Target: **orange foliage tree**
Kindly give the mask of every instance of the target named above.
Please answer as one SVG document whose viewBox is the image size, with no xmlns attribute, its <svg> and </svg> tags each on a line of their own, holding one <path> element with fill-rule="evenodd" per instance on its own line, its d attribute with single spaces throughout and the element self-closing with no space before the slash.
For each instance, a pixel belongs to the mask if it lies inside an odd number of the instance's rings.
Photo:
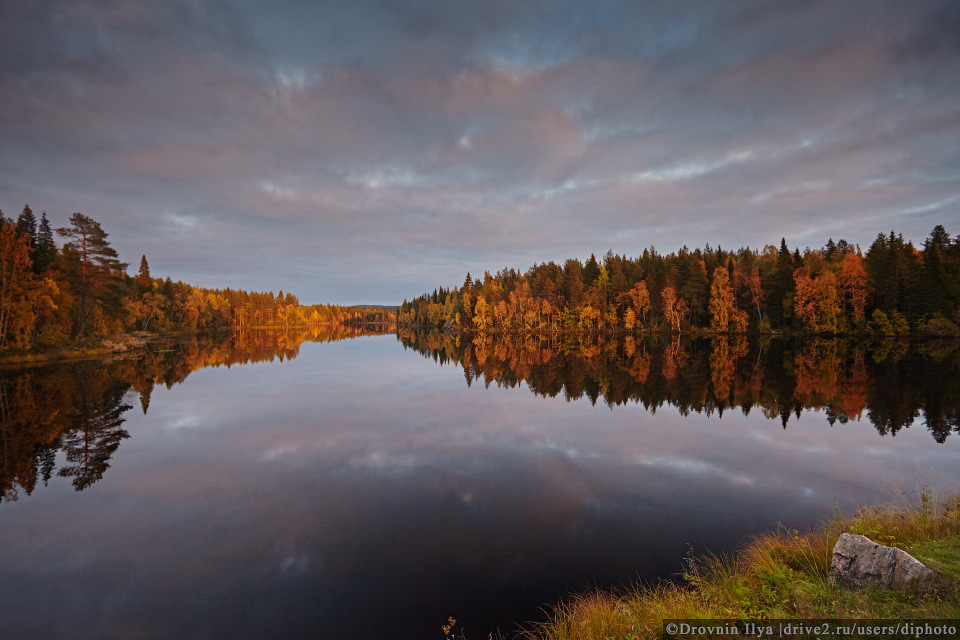
<svg viewBox="0 0 960 640">
<path fill-rule="evenodd" d="M 840 263 L 839 276 L 839 283 L 845 302 L 849 304 L 853 313 L 854 320 L 858 323 L 864 319 L 867 296 L 867 276 L 861 256 L 852 252 L 848 252 Z"/>
<path fill-rule="evenodd" d="M 14 225 L 0 221 L 0 347 L 7 346 L 8 338 L 12 338 L 13 345 L 21 349 L 27 347 L 29 336 L 32 332 L 34 319 L 33 307 L 35 287 L 30 254 L 29 236 L 16 230 Z"/>
</svg>

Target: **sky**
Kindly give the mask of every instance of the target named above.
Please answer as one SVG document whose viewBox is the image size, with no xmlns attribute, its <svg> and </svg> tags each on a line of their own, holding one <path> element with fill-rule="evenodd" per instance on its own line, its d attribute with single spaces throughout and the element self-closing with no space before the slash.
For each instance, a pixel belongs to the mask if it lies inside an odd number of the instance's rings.
<svg viewBox="0 0 960 640">
<path fill-rule="evenodd" d="M 761 248 L 785 237 L 790 247 L 822 247 L 830 237 L 868 247 L 878 233 L 895 230 L 919 245 L 937 223 L 960 233 L 960 3 L 953 1 L 651 0 L 579 2 L 540 0 L 433 1 L 153 0 L 0 0 L 0 209 L 15 219 L 26 202 L 58 228 L 77 210 L 98 221 L 133 272 L 145 253 L 153 275 L 207 287 L 294 292 L 303 303 L 391 304 L 507 266 L 523 271 L 534 263 L 613 252 L 633 257 L 651 246 L 664 253 L 687 247 Z"/>
</svg>

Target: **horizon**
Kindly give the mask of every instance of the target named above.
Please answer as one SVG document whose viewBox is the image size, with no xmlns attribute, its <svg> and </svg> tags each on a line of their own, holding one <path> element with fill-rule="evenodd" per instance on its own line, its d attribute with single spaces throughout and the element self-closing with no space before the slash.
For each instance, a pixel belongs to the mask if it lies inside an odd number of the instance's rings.
<svg viewBox="0 0 960 640">
<path fill-rule="evenodd" d="M 709 246 L 760 249 L 785 237 L 792 251 L 843 239 L 865 251 L 878 233 L 896 232 L 918 246 L 936 225 L 960 220 L 960 49 L 960 7 L 948 1 L 854 5 L 807 1 L 770 8 L 748 0 L 727 3 L 613 2 L 587 8 L 569 2 L 496 2 L 456 7 L 430 2 L 282 3 L 109 0 L 95 4 L 13 1 L 0 28 L 0 76 L 8 94 L 0 104 L 0 184 L 5 216 L 15 218 L 24 203 L 59 227 L 77 210 L 100 222 L 122 259 L 133 265 L 145 254 L 154 275 L 206 288 L 293 292 L 308 304 L 393 306 L 439 287 L 458 286 L 466 276 L 612 252 L 632 257 L 653 246 L 660 254 Z"/>
</svg>

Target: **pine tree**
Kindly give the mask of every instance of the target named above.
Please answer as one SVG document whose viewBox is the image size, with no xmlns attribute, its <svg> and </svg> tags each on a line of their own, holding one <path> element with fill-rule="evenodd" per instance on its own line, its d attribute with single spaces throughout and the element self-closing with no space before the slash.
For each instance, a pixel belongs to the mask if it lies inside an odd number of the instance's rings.
<svg viewBox="0 0 960 640">
<path fill-rule="evenodd" d="M 583 286 L 582 270 L 578 261 L 570 259 L 565 262 L 564 271 L 563 288 L 567 306 L 572 309 L 579 306 L 582 302 L 584 285 Z"/>
<path fill-rule="evenodd" d="M 76 321 L 76 335 L 78 339 L 83 335 L 93 307 L 101 305 L 111 293 L 111 286 L 119 281 L 121 275 L 128 265 L 119 261 L 117 253 L 110 245 L 107 239 L 108 234 L 103 231 L 99 223 L 77 211 L 70 217 L 71 227 L 57 228 L 57 234 L 72 240 L 64 245 L 64 254 L 72 258 L 74 263 L 73 284 L 79 300 L 78 315 Z"/>
</svg>

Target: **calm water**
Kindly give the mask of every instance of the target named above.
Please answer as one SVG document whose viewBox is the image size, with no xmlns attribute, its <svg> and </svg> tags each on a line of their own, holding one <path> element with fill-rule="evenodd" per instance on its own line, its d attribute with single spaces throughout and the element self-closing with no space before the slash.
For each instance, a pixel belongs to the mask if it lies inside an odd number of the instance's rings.
<svg viewBox="0 0 960 640">
<path fill-rule="evenodd" d="M 686 553 L 735 548 L 748 535 L 779 526 L 803 529 L 831 516 L 835 503 L 848 514 L 859 504 L 888 501 L 892 489 L 928 485 L 956 489 L 960 464 L 957 345 L 938 345 L 918 354 L 892 344 L 871 351 L 832 341 L 799 346 L 729 344 L 625 345 L 456 341 L 450 337 L 368 336 L 329 342 L 265 334 L 163 347 L 144 359 L 0 372 L 3 425 L 0 526 L 0 638 L 442 638 L 441 625 L 452 615 L 473 640 L 540 616 L 540 607 L 571 592 L 676 574 Z"/>
</svg>

